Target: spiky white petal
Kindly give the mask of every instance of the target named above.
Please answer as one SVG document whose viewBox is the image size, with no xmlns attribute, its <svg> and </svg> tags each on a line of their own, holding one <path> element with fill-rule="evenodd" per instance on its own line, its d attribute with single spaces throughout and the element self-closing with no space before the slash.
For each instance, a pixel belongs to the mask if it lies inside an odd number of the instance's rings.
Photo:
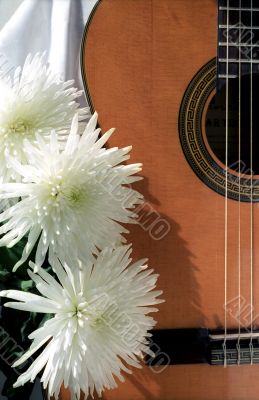
<svg viewBox="0 0 259 400">
<path fill-rule="evenodd" d="M 94 264 L 68 266 L 55 259 L 52 266 L 58 280 L 40 267 L 36 273 L 28 271 L 42 297 L 12 290 L 2 291 L 0 295 L 9 298 L 20 301 L 4 304 L 9 307 L 46 313 L 52 312 L 54 316 L 29 336 L 33 341 L 30 349 L 15 363 L 14 368 L 22 364 L 44 345 L 45 347 L 26 372 L 19 376 L 15 386 L 23 385 L 28 381 L 33 381 L 39 372 L 43 370 L 42 379 L 44 388 L 48 388 L 49 397 L 54 395 L 57 400 L 62 383 L 69 388 L 74 398 L 79 400 L 81 390 L 87 398 L 89 393 L 93 395 L 95 389 L 100 396 L 104 388 L 109 389 L 116 387 L 115 376 L 123 381 L 122 371 L 130 372 L 128 366 L 140 367 L 139 360 L 146 353 L 150 353 L 147 340 L 149 330 L 155 326 L 155 320 L 147 314 L 158 310 L 152 306 L 164 301 L 158 298 L 162 292 L 155 289 L 158 276 L 151 269 L 147 269 L 146 260 L 141 260 L 131 265 L 130 246 L 121 246 L 114 250 L 106 248 L 99 255 Z"/>
<path fill-rule="evenodd" d="M 58 140 L 64 141 L 70 128 L 72 119 L 76 111 L 78 112 L 81 120 L 90 116 L 88 108 L 80 109 L 76 100 L 82 93 L 72 86 L 74 81 L 64 81 L 54 74 L 47 65 L 45 55 L 36 54 L 33 58 L 30 54 L 26 59 L 24 66 L 16 69 L 13 78 L 9 77 L 0 80 L 0 89 L 1 93 L 0 100 L 0 173 L 1 179 L 5 182 L 20 179 L 19 173 L 11 168 L 7 161 L 6 154 L 11 154 L 22 163 L 26 161 L 26 155 L 24 151 L 24 138 L 34 143 L 36 139 L 36 133 L 40 134 L 43 139 L 48 140 L 51 130 L 55 129 L 57 134 Z"/>
<path fill-rule="evenodd" d="M 93 258 L 93 253 L 107 246 L 115 245 L 124 241 L 123 233 L 128 231 L 119 223 L 130 223 L 135 221 L 134 206 L 142 201 L 142 196 L 128 185 L 141 178 L 133 175 L 141 170 L 141 164 L 120 165 L 129 158 L 130 147 L 120 149 L 116 148 L 107 149 L 102 147 L 114 130 L 110 130 L 98 139 L 100 130 L 96 129 L 97 117 L 95 112 L 81 137 L 78 132 L 78 118 L 74 117 L 65 150 L 58 141 L 58 135 L 53 130 L 49 143 L 45 142 L 41 136 L 37 135 L 38 144 L 34 146 L 29 140 L 25 140 L 24 147 L 28 160 L 28 165 L 23 165 L 13 157 L 8 156 L 8 162 L 16 172 L 22 176 L 22 183 L 8 183 L 0 185 L 0 198 L 5 199 L 21 197 L 21 201 L 10 207 L 0 214 L 0 220 L 3 224 L 0 228 L 0 232 L 3 236 L 0 240 L 0 246 L 12 247 L 28 233 L 28 240 L 21 259 L 16 265 L 15 269 L 26 260 L 37 242 L 36 265 L 41 266 L 49 250 L 50 259 L 55 253 L 60 259 L 69 262 L 79 258 L 84 263 Z"/>
</svg>

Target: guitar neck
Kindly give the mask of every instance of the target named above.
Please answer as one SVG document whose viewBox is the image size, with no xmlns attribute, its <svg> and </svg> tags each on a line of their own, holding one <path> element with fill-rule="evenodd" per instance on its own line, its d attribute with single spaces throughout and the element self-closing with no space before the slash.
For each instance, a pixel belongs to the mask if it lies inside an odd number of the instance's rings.
<svg viewBox="0 0 259 400">
<path fill-rule="evenodd" d="M 218 86 L 225 84 L 227 78 L 234 79 L 240 75 L 259 72 L 259 0 L 219 0 L 218 3 L 218 76 Z"/>
</svg>

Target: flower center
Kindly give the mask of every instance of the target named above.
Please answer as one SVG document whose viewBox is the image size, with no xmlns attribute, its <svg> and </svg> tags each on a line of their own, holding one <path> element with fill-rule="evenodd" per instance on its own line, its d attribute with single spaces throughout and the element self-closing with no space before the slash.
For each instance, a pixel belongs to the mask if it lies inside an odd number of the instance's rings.
<svg viewBox="0 0 259 400">
<path fill-rule="evenodd" d="M 2 129 L 5 135 L 5 139 L 6 138 L 10 135 L 11 136 L 16 135 L 23 137 L 27 136 L 32 134 L 33 130 L 33 126 L 31 122 L 27 120 L 22 119 L 18 119 L 20 120 L 17 120 L 8 124 L 7 125 L 6 127 Z"/>
<path fill-rule="evenodd" d="M 84 198 L 85 200 L 85 190 L 79 187 L 72 186 L 68 188 L 63 192 L 63 195 L 67 198 L 69 202 L 75 205 L 81 203 Z"/>
<path fill-rule="evenodd" d="M 103 311 L 97 307 L 89 306 L 89 304 L 84 300 L 85 301 L 80 301 L 80 303 L 74 306 L 74 309 L 73 314 L 77 319 L 79 325 L 84 325 L 85 322 L 88 321 L 92 327 L 99 329 L 105 322 Z"/>
<path fill-rule="evenodd" d="M 63 201 L 67 202 L 69 205 L 74 206 L 79 206 L 85 201 L 86 197 L 86 189 L 79 186 L 69 185 L 67 185 L 62 182 L 62 179 L 59 179 L 54 182 L 50 182 L 49 184 L 50 188 L 50 192 L 51 198 L 55 201 L 56 205 Z"/>
</svg>

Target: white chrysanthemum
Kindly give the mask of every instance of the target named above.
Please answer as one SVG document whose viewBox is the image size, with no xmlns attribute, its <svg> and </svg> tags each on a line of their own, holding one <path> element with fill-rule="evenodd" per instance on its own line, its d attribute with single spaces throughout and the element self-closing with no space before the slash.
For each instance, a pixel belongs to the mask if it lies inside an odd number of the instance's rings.
<svg viewBox="0 0 259 400">
<path fill-rule="evenodd" d="M 69 131 L 74 113 L 78 112 L 80 116 L 80 121 L 90 115 L 88 109 L 79 109 L 79 104 L 75 101 L 83 93 L 72 87 L 73 81 L 64 81 L 52 73 L 51 69 L 47 66 L 44 55 L 37 54 L 34 57 L 28 56 L 23 67 L 16 68 L 13 79 L 10 77 L 0 80 L 0 170 L 1 180 L 5 182 L 12 180 L 19 180 L 19 174 L 15 173 L 10 167 L 9 170 L 5 154 L 10 153 L 22 162 L 26 162 L 23 143 L 25 137 L 33 143 L 35 140 L 35 132 L 40 133 L 42 137 L 48 139 L 52 129 L 56 130 L 58 137 L 62 142 L 66 137 L 66 132 Z"/>
<path fill-rule="evenodd" d="M 34 380 L 39 372 L 44 369 L 41 380 L 45 389 L 48 387 L 49 396 L 55 395 L 57 400 L 62 383 L 69 388 L 74 399 L 80 400 L 80 391 L 84 392 L 86 400 L 89 391 L 92 395 L 95 389 L 100 396 L 104 389 L 116 388 L 115 376 L 123 381 L 122 371 L 130 372 L 126 365 L 140 368 L 139 359 L 146 354 L 152 354 L 148 347 L 149 330 L 155 326 L 155 320 L 147 314 L 158 310 L 152 306 L 164 301 L 157 298 L 163 292 L 154 290 L 158 275 L 153 273 L 152 269 L 147 269 L 146 260 L 141 260 L 130 266 L 131 261 L 129 257 L 131 250 L 128 246 L 121 246 L 115 250 L 104 249 L 93 265 L 78 265 L 71 270 L 66 264 L 62 265 L 56 260 L 52 267 L 58 277 L 58 281 L 41 268 L 37 270 L 37 274 L 29 271 L 30 277 L 36 284 L 38 290 L 43 297 L 25 292 L 13 290 L 2 291 L 0 295 L 9 298 L 20 301 L 7 303 L 4 305 L 16 309 L 41 313 L 54 313 L 53 317 L 28 337 L 34 340 L 30 348 L 14 365 L 14 368 L 22 364 L 44 345 L 47 346 L 35 360 L 26 372 L 20 375 L 15 385 L 17 387 Z"/>
<path fill-rule="evenodd" d="M 57 134 L 53 131 L 48 144 L 37 135 L 38 145 L 34 147 L 27 139 L 24 144 L 24 148 L 27 154 L 29 165 L 22 165 L 13 158 L 8 156 L 8 162 L 16 172 L 22 176 L 22 183 L 1 184 L 0 189 L 0 198 L 7 199 L 22 197 L 20 201 L 0 214 L 0 222 L 4 223 L 0 228 L 0 234 L 5 234 L 0 240 L 0 246 L 11 247 L 28 234 L 28 240 L 21 259 L 16 265 L 15 269 L 27 259 L 37 241 L 36 264 L 41 267 L 48 251 L 50 260 L 54 253 L 61 259 L 68 262 L 73 261 L 78 258 L 86 263 L 98 250 L 124 241 L 122 234 L 128 232 L 120 223 L 126 223 L 135 222 L 134 205 L 142 201 L 142 196 L 128 185 L 141 178 L 133 175 L 141 170 L 141 164 L 119 165 L 128 158 L 131 147 L 106 149 L 102 147 L 114 130 L 109 131 L 98 139 L 100 130 L 96 129 L 97 117 L 96 112 L 89 122 L 82 136 L 78 135 L 78 125 L 77 116 L 74 118 L 66 146 L 63 151 L 57 139 Z"/>
</svg>

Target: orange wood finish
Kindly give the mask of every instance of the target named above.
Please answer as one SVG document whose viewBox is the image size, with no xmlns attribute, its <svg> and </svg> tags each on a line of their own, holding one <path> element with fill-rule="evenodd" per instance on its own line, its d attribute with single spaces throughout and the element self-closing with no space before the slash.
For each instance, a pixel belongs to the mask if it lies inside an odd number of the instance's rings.
<svg viewBox="0 0 259 400">
<path fill-rule="evenodd" d="M 158 315 L 158 328 L 197 327 L 220 328 L 224 323 L 224 198 L 210 189 L 197 178 L 185 159 L 180 145 L 178 131 L 178 115 L 182 97 L 191 79 L 203 65 L 216 55 L 217 35 L 217 1 L 211 0 L 102 0 L 90 24 L 84 48 L 84 72 L 89 88 L 94 107 L 99 113 L 99 122 L 103 131 L 115 125 L 117 131 L 110 140 L 110 146 L 120 146 L 133 145 L 131 162 L 143 162 L 143 181 L 135 185 L 146 197 L 146 211 L 156 213 L 170 225 L 170 232 L 161 240 L 154 240 L 155 228 L 148 226 L 148 219 L 142 210 L 140 226 L 132 227 L 129 239 L 133 244 L 135 258 L 148 256 L 150 265 L 160 273 L 159 287 L 164 291 L 165 304 L 161 305 Z M 148 366 L 130 376 L 126 376 L 126 383 L 120 384 L 118 389 L 106 392 L 102 398 L 108 400 L 116 399 L 125 400 L 202 400 L 217 399 L 250 400 L 259 398 L 259 366 L 245 366 L 224 368 L 205 365 L 189 365 L 185 366 L 170 366 L 157 375 Z M 228 238 L 228 300 L 235 299 L 238 294 L 237 266 L 238 262 L 238 203 L 229 199 Z M 250 281 L 249 269 L 250 257 L 250 204 L 241 204 L 241 223 L 242 233 L 241 264 L 242 279 L 241 288 L 244 303 L 249 305 Z M 259 289 L 258 246 L 254 246 L 254 269 L 255 315 L 259 310 Z M 259 208 L 254 204 L 254 244 L 259 243 Z M 228 326 L 237 327 L 237 321 L 228 314 Z"/>
</svg>

